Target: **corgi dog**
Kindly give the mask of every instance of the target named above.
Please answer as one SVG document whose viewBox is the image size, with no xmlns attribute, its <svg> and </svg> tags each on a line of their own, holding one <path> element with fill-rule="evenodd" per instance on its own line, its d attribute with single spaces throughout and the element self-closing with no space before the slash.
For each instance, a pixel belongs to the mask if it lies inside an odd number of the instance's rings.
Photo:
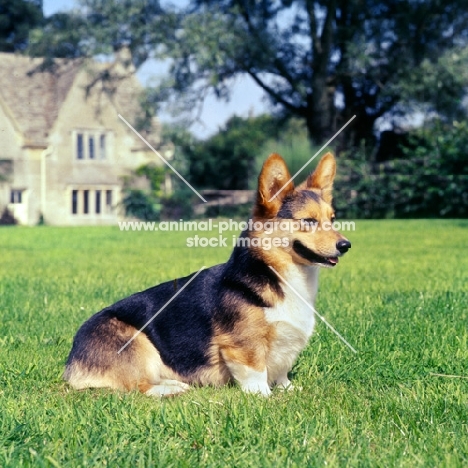
<svg viewBox="0 0 468 468">
<path fill-rule="evenodd" d="M 301 184 L 295 188 L 284 160 L 277 154 L 270 155 L 263 165 L 258 181 L 257 195 L 252 218 L 253 226 L 267 224 L 274 229 L 245 229 L 227 262 L 185 277 L 164 283 L 133 295 L 105 308 L 86 321 L 77 332 L 66 365 L 64 377 L 74 389 L 101 387 L 130 391 L 136 389 L 143 393 L 156 396 L 173 395 L 186 391 L 193 385 L 207 385 L 220 386 L 236 380 L 244 391 L 269 396 L 273 384 L 282 389 L 292 389 L 288 374 L 300 352 L 305 348 L 313 331 L 315 322 L 313 310 L 304 303 L 304 299 L 313 307 L 318 285 L 319 268 L 334 267 L 351 246 L 350 242 L 333 228 L 325 229 L 333 224 L 332 189 L 336 168 L 334 156 L 329 152 L 320 161 L 315 171 Z M 292 228 L 280 229 L 286 221 Z"/>
</svg>

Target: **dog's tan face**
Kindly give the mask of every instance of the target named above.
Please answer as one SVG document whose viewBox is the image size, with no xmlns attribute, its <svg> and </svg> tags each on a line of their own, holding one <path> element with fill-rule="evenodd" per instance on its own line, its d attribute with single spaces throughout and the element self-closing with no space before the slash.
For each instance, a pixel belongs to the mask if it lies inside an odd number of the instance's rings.
<svg viewBox="0 0 468 468">
<path fill-rule="evenodd" d="M 284 241 L 275 249 L 280 249 L 289 254 L 295 263 L 307 265 L 318 265 L 326 267 L 332 267 L 338 263 L 338 257 L 344 254 L 351 246 L 348 240 L 333 228 L 334 211 L 331 205 L 332 197 L 332 189 L 336 168 L 335 160 L 332 154 L 328 153 L 321 160 L 315 171 L 300 185 L 295 189 L 291 181 L 283 188 L 284 184 L 289 181 L 290 177 L 288 170 L 282 158 L 274 154 L 269 157 L 264 165 L 259 178 L 259 189 L 253 218 L 275 228 L 259 233 L 255 236 L 287 239 L 287 246 Z"/>
</svg>

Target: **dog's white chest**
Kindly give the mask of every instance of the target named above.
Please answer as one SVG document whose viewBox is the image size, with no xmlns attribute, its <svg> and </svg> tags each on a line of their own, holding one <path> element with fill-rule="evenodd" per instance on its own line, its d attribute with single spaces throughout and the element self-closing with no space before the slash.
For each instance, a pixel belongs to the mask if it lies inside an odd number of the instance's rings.
<svg viewBox="0 0 468 468">
<path fill-rule="evenodd" d="M 267 362 L 269 382 L 273 382 L 290 370 L 299 353 L 304 349 L 314 329 L 315 321 L 313 307 L 318 285 L 318 267 L 300 267 L 294 266 L 287 271 L 284 277 L 288 284 L 281 283 L 285 294 L 284 300 L 280 303 L 273 307 L 264 309 L 266 320 L 275 326 L 276 338 L 271 344 Z"/>
<path fill-rule="evenodd" d="M 315 322 L 314 312 L 311 309 L 314 305 L 315 298 L 318 286 L 318 267 L 300 267 L 294 266 L 289 269 L 283 277 L 288 284 L 281 283 L 285 294 L 284 301 L 271 308 L 264 308 L 266 318 L 269 323 L 280 322 L 284 322 L 298 329 L 299 333 L 305 335 L 308 339 L 312 333 Z"/>
</svg>

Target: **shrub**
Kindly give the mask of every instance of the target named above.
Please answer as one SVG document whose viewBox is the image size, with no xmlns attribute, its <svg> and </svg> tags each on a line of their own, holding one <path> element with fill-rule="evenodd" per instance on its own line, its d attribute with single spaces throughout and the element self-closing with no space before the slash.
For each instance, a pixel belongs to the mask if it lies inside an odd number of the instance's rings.
<svg viewBox="0 0 468 468">
<path fill-rule="evenodd" d="M 16 225 L 18 221 L 14 218 L 13 214 L 9 211 L 7 207 L 5 207 L 0 218 L 0 225 Z"/>
<path fill-rule="evenodd" d="M 161 204 L 162 192 L 161 187 L 165 177 L 166 172 L 165 168 L 151 164 L 147 164 L 139 167 L 129 176 L 123 178 L 123 194 L 122 205 L 126 216 L 134 217 L 149 221 L 158 220 L 161 212 Z M 141 188 L 142 184 L 146 187 Z"/>
<path fill-rule="evenodd" d="M 407 146 L 401 148 L 406 158 L 376 164 L 370 162 L 365 147 L 361 147 L 354 153 L 349 152 L 342 155 L 339 162 L 339 171 L 336 183 L 337 195 L 335 203 L 338 211 L 343 217 L 365 218 L 454 217 L 460 218 L 468 216 L 468 124 L 455 122 L 452 126 L 443 125 L 440 121 L 434 121 L 428 127 L 414 130 L 410 133 Z"/>
</svg>

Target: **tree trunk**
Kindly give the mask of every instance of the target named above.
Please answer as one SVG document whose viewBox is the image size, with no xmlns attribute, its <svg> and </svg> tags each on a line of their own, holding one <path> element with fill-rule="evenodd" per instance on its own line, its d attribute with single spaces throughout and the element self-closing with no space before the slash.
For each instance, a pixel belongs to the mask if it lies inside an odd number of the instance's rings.
<svg viewBox="0 0 468 468">
<path fill-rule="evenodd" d="M 330 57 L 332 50 L 334 31 L 334 25 L 336 14 L 336 0 L 330 0 L 327 5 L 326 14 L 322 24 L 318 21 L 316 3 L 312 0 L 307 0 L 306 5 L 309 21 L 309 30 L 313 51 L 313 56 L 311 65 L 311 89 L 307 97 L 305 117 L 310 139 L 316 144 L 323 145 L 333 133 L 332 116 L 334 113 L 334 89 L 329 87 L 328 78 Z"/>
<path fill-rule="evenodd" d="M 313 85 L 313 93 L 308 96 L 307 103 L 307 108 L 305 116 L 309 137 L 314 144 L 319 145 L 323 145 L 336 131 L 334 123 L 334 116 L 336 112 L 334 104 L 334 89 L 327 86 L 327 82 L 326 77 L 318 77 L 314 76 Z"/>
</svg>

